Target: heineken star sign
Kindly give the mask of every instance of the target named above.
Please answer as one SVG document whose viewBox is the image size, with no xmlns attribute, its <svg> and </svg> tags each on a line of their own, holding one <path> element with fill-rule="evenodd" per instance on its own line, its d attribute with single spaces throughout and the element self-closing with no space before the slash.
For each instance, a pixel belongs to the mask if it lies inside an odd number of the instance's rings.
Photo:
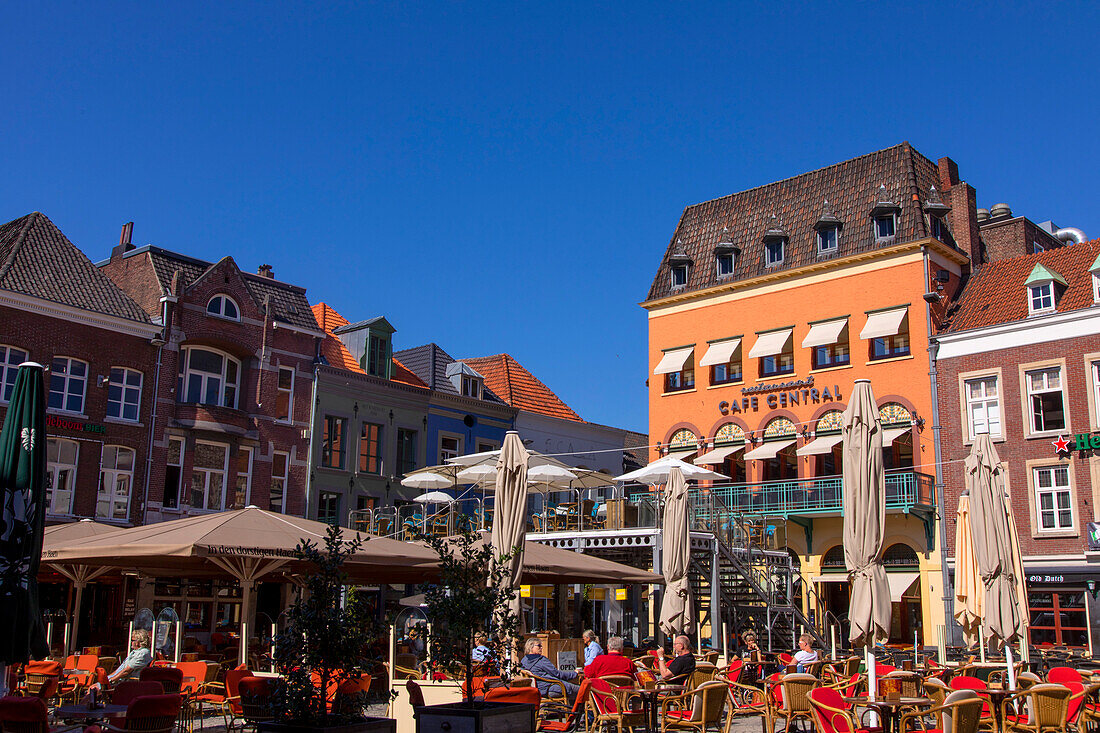
<svg viewBox="0 0 1100 733">
<path fill-rule="evenodd" d="M 1068 453 L 1075 451 L 1100 450 L 1100 433 L 1095 434 L 1085 433 L 1079 433 L 1073 436 L 1073 440 L 1069 440 L 1061 436 L 1050 443 L 1055 447 L 1056 454 Z"/>
</svg>

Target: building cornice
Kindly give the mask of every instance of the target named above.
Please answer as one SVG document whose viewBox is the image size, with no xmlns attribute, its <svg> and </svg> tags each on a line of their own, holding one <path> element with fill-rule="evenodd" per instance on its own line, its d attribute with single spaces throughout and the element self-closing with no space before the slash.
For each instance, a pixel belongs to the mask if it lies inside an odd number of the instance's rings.
<svg viewBox="0 0 1100 733">
<path fill-rule="evenodd" d="M 146 339 L 150 339 L 161 333 L 161 326 L 151 323 L 144 323 L 106 314 L 94 312 L 8 290 L 0 290 L 0 305 L 36 314 Z"/>
<path fill-rule="evenodd" d="M 319 390 L 333 383 L 324 381 L 328 378 L 348 380 L 349 383 L 353 381 L 364 386 L 368 386 L 384 390 L 386 389 L 414 394 L 426 400 L 429 393 L 428 387 L 420 387 L 392 380 L 385 380 L 378 377 L 327 365 L 318 365 L 317 370 L 318 375 L 324 377 L 319 384 Z"/>
<path fill-rule="evenodd" d="M 1094 305 L 1064 313 L 1056 313 L 1033 316 L 1016 321 L 937 335 L 931 341 L 938 346 L 937 358 L 941 360 L 1034 344 L 1081 337 L 1100 335 L 1100 306 Z"/>
<path fill-rule="evenodd" d="M 317 338 L 324 338 L 327 334 L 322 331 L 299 326 L 283 321 L 273 320 L 273 329 L 285 329 L 294 332 L 303 334 Z"/>
</svg>

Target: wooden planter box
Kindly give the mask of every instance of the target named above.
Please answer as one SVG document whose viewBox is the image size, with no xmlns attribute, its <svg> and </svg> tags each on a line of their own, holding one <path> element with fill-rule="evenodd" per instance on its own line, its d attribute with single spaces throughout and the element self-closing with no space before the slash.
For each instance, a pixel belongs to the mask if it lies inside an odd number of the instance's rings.
<svg viewBox="0 0 1100 733">
<path fill-rule="evenodd" d="M 478 707 L 469 707 L 463 704 L 452 704 L 432 705 L 416 708 L 416 733 L 523 733 L 536 731 L 536 706 L 520 703 L 478 703 Z"/>
<path fill-rule="evenodd" d="M 271 722 L 262 722 L 257 725 L 259 733 L 312 733 L 316 731 L 323 733 L 396 733 L 396 720 L 389 718 L 366 718 L 365 720 L 355 723 L 321 727 Z"/>
</svg>

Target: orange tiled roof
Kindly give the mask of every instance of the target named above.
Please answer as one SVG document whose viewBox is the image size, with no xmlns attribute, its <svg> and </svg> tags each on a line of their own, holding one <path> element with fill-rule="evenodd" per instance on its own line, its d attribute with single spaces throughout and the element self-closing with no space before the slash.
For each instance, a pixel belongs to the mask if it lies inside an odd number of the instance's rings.
<svg viewBox="0 0 1100 733">
<path fill-rule="evenodd" d="M 366 373 L 344 345 L 332 332 L 338 328 L 348 325 L 349 321 L 325 303 L 319 303 L 312 306 L 313 313 L 322 330 L 327 333 L 322 345 L 322 354 L 331 366 L 341 368 L 361 374 Z M 393 359 L 392 381 L 427 389 L 426 384 L 397 360 Z"/>
<path fill-rule="evenodd" d="M 485 386 L 511 406 L 526 411 L 558 418 L 583 422 L 579 415 L 566 404 L 551 390 L 508 354 L 500 354 L 492 356 L 458 360 L 469 365 L 484 377 Z"/>
<path fill-rule="evenodd" d="M 1028 302 L 1025 282 L 1036 264 L 1040 264 L 1064 277 L 1068 285 L 1056 303 L 1056 311 L 1062 313 L 1093 306 L 1092 275 L 1089 270 L 1100 252 L 1100 238 L 1092 241 L 983 264 L 970 278 L 956 307 L 946 330 L 950 332 L 967 330 L 1026 319 L 1028 315 Z"/>
</svg>

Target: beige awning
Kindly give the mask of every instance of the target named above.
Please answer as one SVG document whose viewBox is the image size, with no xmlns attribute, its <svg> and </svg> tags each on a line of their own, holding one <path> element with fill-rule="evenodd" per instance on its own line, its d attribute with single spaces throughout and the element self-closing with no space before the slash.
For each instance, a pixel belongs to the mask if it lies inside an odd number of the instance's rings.
<svg viewBox="0 0 1100 733">
<path fill-rule="evenodd" d="M 747 452 L 744 457 L 745 460 L 763 460 L 773 458 L 782 450 L 796 443 L 796 439 L 791 439 L 787 440 L 779 440 L 765 443 L 759 447 Z"/>
<path fill-rule="evenodd" d="M 919 572 L 887 572 L 886 577 L 890 588 L 891 602 L 900 602 L 903 596 L 907 591 L 919 577 Z"/>
<path fill-rule="evenodd" d="M 814 324 L 811 327 L 809 332 L 802 343 L 802 348 L 809 348 L 833 344 L 837 343 L 842 332 L 846 326 L 849 319 L 845 318 Z"/>
<path fill-rule="evenodd" d="M 707 351 L 699 362 L 699 366 L 710 366 L 729 363 L 737 349 L 741 346 L 741 338 L 735 338 L 722 341 L 711 343 Z"/>
<path fill-rule="evenodd" d="M 716 448 L 695 459 L 693 463 L 697 465 L 714 465 L 722 463 L 730 456 L 740 451 L 744 450 L 745 445 L 739 445 L 735 446 L 725 446 Z"/>
<path fill-rule="evenodd" d="M 831 452 L 834 447 L 842 442 L 843 438 L 842 434 L 838 434 L 832 435 L 828 435 L 817 438 L 796 451 L 798 456 L 819 455 Z"/>
<path fill-rule="evenodd" d="M 888 428 L 883 430 L 883 448 L 891 446 L 893 441 L 899 437 L 911 431 L 911 427 L 906 427 L 904 428 Z"/>
<path fill-rule="evenodd" d="M 699 450 L 696 448 L 689 448 L 685 449 L 670 450 L 666 457 L 678 460 L 686 461 L 688 457 L 693 455 Z"/>
<path fill-rule="evenodd" d="M 666 374 L 682 371 L 687 361 L 691 356 L 695 346 L 688 347 L 680 348 L 666 351 L 654 371 L 654 374 Z"/>
<path fill-rule="evenodd" d="M 907 306 L 895 309 L 876 312 L 868 314 L 868 319 L 860 334 L 861 339 L 872 339 L 895 335 L 899 333 L 903 321 L 907 313 Z"/>
<path fill-rule="evenodd" d="M 790 339 L 794 328 L 788 328 L 770 332 L 759 335 L 757 339 L 749 353 L 749 358 L 760 358 L 777 355 L 784 351 L 787 343 Z"/>
</svg>

